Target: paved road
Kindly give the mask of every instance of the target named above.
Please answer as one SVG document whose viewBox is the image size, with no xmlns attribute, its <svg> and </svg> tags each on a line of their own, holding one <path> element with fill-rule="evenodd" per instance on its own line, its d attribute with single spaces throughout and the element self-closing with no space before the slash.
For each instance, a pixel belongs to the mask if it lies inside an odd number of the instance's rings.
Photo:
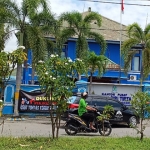
<svg viewBox="0 0 150 150">
<path fill-rule="evenodd" d="M 25 120 L 18 121 L 14 121 L 10 120 L 7 118 L 4 122 L 4 124 L 1 124 L 0 127 L 0 136 L 7 136 L 18 137 L 27 136 L 31 136 L 36 137 L 34 136 L 50 137 L 51 135 L 51 127 L 50 118 L 42 117 L 36 118 L 25 118 Z M 127 126 L 112 126 L 112 132 L 110 136 L 113 137 L 133 136 L 137 136 L 136 132 L 134 129 L 126 127 Z M 144 132 L 146 137 L 150 137 L 150 121 L 146 121 L 146 126 L 147 126 Z M 62 122 L 60 130 L 60 136 L 67 136 L 63 128 L 63 123 L 65 122 Z M 99 136 L 99 134 L 97 133 L 92 134 L 94 133 L 89 134 L 78 134 L 81 136 Z M 2 121 L 2 119 L 0 119 L 0 124 Z"/>
</svg>

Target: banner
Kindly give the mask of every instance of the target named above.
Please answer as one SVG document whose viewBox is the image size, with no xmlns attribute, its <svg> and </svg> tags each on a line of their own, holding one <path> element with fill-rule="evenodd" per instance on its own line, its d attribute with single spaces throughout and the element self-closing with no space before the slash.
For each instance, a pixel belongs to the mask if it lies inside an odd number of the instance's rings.
<svg viewBox="0 0 150 150">
<path fill-rule="evenodd" d="M 46 93 L 40 92 L 37 93 L 33 92 L 28 92 L 20 90 L 19 95 L 19 101 L 18 108 L 19 112 L 39 112 L 37 113 L 42 112 L 47 112 L 48 114 L 49 110 L 49 106 L 50 108 L 49 104 L 48 97 L 46 97 Z M 56 109 L 56 106 L 55 107 Z"/>
</svg>

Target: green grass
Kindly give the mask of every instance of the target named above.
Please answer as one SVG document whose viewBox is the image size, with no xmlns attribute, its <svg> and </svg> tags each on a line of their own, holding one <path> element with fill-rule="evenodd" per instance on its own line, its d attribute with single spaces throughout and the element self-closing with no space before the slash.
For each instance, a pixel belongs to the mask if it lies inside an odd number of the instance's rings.
<svg viewBox="0 0 150 150">
<path fill-rule="evenodd" d="M 13 138 L 11 137 L 7 138 L 1 137 L 0 140 L 0 150 L 149 150 L 150 148 L 150 139 L 148 138 L 144 138 L 142 142 L 138 138 L 126 137 L 120 138 L 100 137 L 95 137 L 97 138 L 91 137 L 87 137 L 83 138 L 79 137 L 69 137 L 71 138 L 62 137 L 57 140 L 52 140 L 49 138 L 45 138 L 41 137 L 35 138 L 28 137 L 22 138 Z"/>
</svg>

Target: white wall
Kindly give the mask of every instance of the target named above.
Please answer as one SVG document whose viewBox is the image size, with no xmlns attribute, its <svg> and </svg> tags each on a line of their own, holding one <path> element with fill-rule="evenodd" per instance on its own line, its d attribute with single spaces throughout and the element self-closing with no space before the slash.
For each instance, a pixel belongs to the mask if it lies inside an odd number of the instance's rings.
<svg viewBox="0 0 150 150">
<path fill-rule="evenodd" d="M 140 86 L 138 85 L 121 84 L 117 84 L 105 83 L 92 83 L 92 92 L 94 91 L 95 94 L 108 96 L 110 97 L 114 97 L 114 98 L 119 100 L 124 103 L 124 104 L 128 106 L 131 105 L 130 102 L 132 98 L 132 94 L 133 94 L 139 90 L 140 90 Z M 89 84 L 88 82 L 88 86 L 89 88 Z"/>
</svg>

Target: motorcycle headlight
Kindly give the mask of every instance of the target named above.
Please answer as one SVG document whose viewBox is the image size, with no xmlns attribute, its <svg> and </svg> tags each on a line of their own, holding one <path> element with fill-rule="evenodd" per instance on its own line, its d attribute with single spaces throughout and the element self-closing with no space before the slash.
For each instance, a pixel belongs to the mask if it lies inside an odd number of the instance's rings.
<svg viewBox="0 0 150 150">
<path fill-rule="evenodd" d="M 99 112 L 96 113 L 99 115 L 101 115 L 101 113 Z"/>
</svg>

